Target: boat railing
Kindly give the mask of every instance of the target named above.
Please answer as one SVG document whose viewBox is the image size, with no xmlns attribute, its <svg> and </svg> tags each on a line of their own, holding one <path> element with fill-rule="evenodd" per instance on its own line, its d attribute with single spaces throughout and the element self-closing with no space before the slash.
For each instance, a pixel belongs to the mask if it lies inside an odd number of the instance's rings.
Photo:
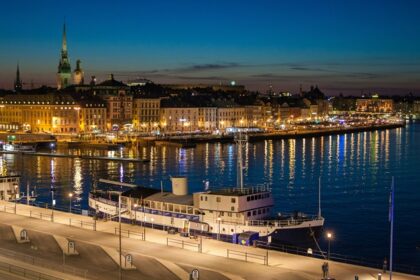
<svg viewBox="0 0 420 280">
<path fill-rule="evenodd" d="M 303 222 L 320 220 L 323 219 L 317 216 L 313 216 L 295 217 L 292 214 L 291 216 L 284 219 L 263 220 L 248 220 L 247 222 L 248 226 L 272 226 L 276 227 L 281 226 L 285 226 L 298 225 L 303 223 Z"/>
<path fill-rule="evenodd" d="M 267 185 L 269 184 L 260 184 L 252 187 L 236 188 L 238 187 L 226 188 L 222 188 L 215 190 L 216 194 L 217 192 L 232 193 L 238 193 L 246 195 L 251 194 L 255 194 L 265 192 L 271 192 L 271 188 Z"/>
</svg>

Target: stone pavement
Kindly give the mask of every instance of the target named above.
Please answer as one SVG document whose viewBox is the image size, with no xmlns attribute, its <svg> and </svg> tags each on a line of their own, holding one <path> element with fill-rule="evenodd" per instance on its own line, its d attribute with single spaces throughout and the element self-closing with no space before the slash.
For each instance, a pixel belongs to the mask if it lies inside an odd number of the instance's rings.
<svg viewBox="0 0 420 280">
<path fill-rule="evenodd" d="M 202 239 L 202 253 L 197 252 L 197 246 L 187 246 L 183 249 L 175 247 L 180 245 L 167 246 L 167 238 L 175 239 L 198 244 L 201 240 L 193 240 L 174 235 L 170 235 L 162 231 L 146 228 L 146 241 L 140 241 L 140 235 L 133 234 L 131 238 L 123 238 L 122 244 L 123 252 L 128 252 L 136 258 L 135 254 L 142 256 L 149 256 L 173 263 L 185 270 L 194 267 L 201 268 L 210 272 L 218 272 L 216 279 L 285 279 L 289 280 L 300 279 L 321 279 L 321 267 L 324 260 L 290 254 L 222 242 L 210 239 Z M 13 214 L 15 204 L 7 202 L 0 202 L 0 223 L 18 226 L 28 229 L 49 233 L 97 245 L 118 248 L 118 238 L 115 233 L 118 223 L 110 221 L 96 221 L 96 231 L 92 230 L 94 221 L 90 217 L 56 211 L 54 211 L 54 224 L 49 220 L 53 210 L 17 204 L 17 215 Z M 358 275 L 360 280 L 372 280 L 377 279 L 378 269 L 352 265 L 329 261 L 330 275 L 336 279 L 353 280 L 355 275 Z M 268 266 L 262 264 L 261 259 L 250 259 L 246 262 L 238 259 L 226 258 L 227 249 L 264 256 L 268 255 Z M 414 279 L 420 280 L 420 276 L 416 276 L 394 273 L 393 280 Z M 137 233 L 143 232 L 143 228 L 123 223 L 122 228 Z M 28 218 L 29 214 L 40 218 Z M 381 279 L 388 279 L 388 275 L 383 275 Z M 135 263 L 137 267 L 142 264 Z"/>
</svg>

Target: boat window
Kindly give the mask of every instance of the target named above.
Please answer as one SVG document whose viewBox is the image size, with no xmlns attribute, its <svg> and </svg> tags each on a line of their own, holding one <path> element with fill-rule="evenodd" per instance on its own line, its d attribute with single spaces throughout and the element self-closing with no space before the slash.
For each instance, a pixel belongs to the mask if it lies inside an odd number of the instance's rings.
<svg viewBox="0 0 420 280">
<path fill-rule="evenodd" d="M 208 201 L 207 196 L 205 196 L 205 201 Z"/>
<path fill-rule="evenodd" d="M 231 228 L 231 232 L 234 232 L 233 228 L 232 230 Z"/>
<path fill-rule="evenodd" d="M 250 201 L 250 196 L 247 196 L 247 201 Z"/>
<path fill-rule="evenodd" d="M 216 200 L 216 202 L 221 202 L 221 198 L 219 197 L 217 197 Z"/>
<path fill-rule="evenodd" d="M 225 232 L 225 228 L 223 228 L 222 231 Z"/>
<path fill-rule="evenodd" d="M 224 212 L 220 212 L 220 216 L 224 216 Z"/>
<path fill-rule="evenodd" d="M 253 215 L 256 215 L 256 210 L 253 210 Z"/>
<path fill-rule="evenodd" d="M 235 198 L 231 198 L 231 202 L 234 203 L 236 202 L 236 199 Z"/>
<path fill-rule="evenodd" d="M 248 217 L 251 216 L 251 212 L 247 212 L 247 215 Z"/>
<path fill-rule="evenodd" d="M 201 201 L 203 201 L 203 196 L 200 196 Z"/>
<path fill-rule="evenodd" d="M 213 227 L 210 227 L 210 230 L 213 230 Z"/>
<path fill-rule="evenodd" d="M 228 216 L 231 217 L 232 217 L 232 213 L 228 212 Z"/>
<path fill-rule="evenodd" d="M 231 211 L 235 211 L 235 207 L 233 205 L 231 208 Z"/>
</svg>

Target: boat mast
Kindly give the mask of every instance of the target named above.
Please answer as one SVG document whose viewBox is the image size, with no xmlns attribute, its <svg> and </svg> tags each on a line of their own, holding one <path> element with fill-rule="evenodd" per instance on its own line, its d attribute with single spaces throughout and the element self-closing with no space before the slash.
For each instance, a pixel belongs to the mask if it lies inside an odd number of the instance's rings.
<svg viewBox="0 0 420 280">
<path fill-rule="evenodd" d="M 321 177 L 319 177 L 318 195 L 318 218 L 321 218 Z"/>
<path fill-rule="evenodd" d="M 237 164 L 237 188 L 239 188 L 242 192 L 243 188 L 243 147 L 242 145 L 247 142 L 247 137 L 240 132 L 236 135 L 235 140 L 235 141 L 237 145 L 237 153 L 238 157 Z"/>
</svg>

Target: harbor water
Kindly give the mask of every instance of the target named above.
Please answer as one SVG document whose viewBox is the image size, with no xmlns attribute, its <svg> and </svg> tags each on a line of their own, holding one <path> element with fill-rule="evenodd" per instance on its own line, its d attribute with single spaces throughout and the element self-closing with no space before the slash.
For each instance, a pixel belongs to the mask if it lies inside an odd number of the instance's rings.
<svg viewBox="0 0 420 280">
<path fill-rule="evenodd" d="M 322 193 L 322 214 L 326 220 L 325 229 L 332 231 L 331 252 L 364 258 L 380 263 L 389 253 L 389 223 L 388 219 L 389 197 L 392 175 L 395 179 L 395 263 L 420 269 L 420 168 L 420 123 L 412 123 L 403 128 L 300 139 L 275 140 L 247 143 L 244 155 L 244 181 L 247 186 L 266 184 L 272 188 L 276 212 L 291 212 L 297 210 L 312 214 L 318 213 L 318 178 L 321 177 Z M 190 192 L 205 190 L 203 180 L 209 180 L 211 189 L 236 185 L 236 150 L 234 144 L 199 144 L 195 149 L 182 149 L 174 147 L 151 147 L 127 148 L 115 151 L 93 150 L 60 150 L 56 152 L 99 156 L 117 156 L 149 158 L 149 163 L 124 162 L 73 158 L 57 158 L 11 154 L 0 155 L 0 170 L 1 174 L 22 173 L 21 191 L 25 192 L 28 181 L 32 191 L 36 185 L 37 203 L 51 203 L 51 188 L 55 189 L 54 196 L 58 207 L 64 208 L 69 207 L 69 192 L 73 193 L 72 208 L 87 209 L 88 194 L 94 180 L 102 178 L 160 188 L 161 180 L 166 191 L 170 189 L 169 177 L 183 175 L 188 177 Z M 325 241 L 320 243 L 325 248 Z"/>
</svg>

